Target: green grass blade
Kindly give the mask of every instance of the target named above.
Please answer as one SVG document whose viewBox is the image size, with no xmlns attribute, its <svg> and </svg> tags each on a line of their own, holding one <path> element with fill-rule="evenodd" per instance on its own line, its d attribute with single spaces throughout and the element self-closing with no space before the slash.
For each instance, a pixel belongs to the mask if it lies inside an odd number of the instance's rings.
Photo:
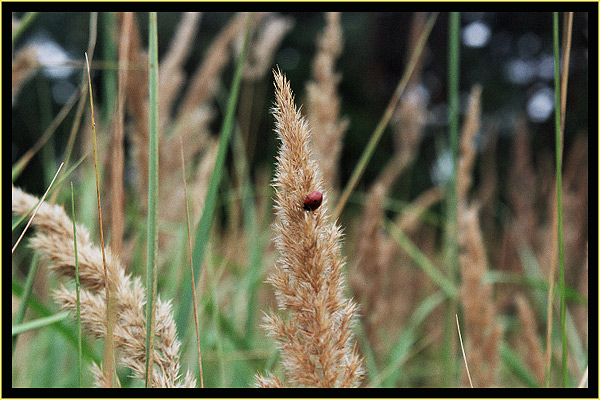
<svg viewBox="0 0 600 400">
<path fill-rule="evenodd" d="M 22 289 L 22 297 L 17 312 L 13 321 L 13 325 L 17 325 L 21 324 L 24 318 L 32 291 L 34 279 L 37 272 L 38 264 L 40 256 L 37 252 L 33 256 L 30 267 L 28 271 L 25 283 Z M 18 336 L 13 336 L 12 341 L 12 353 L 14 356 L 14 352 L 18 338 Z"/>
<path fill-rule="evenodd" d="M 527 288 L 534 289 L 543 293 L 547 293 L 549 289 L 549 283 L 542 277 L 535 277 L 524 275 L 520 273 L 515 273 L 503 271 L 492 270 L 487 272 L 483 283 L 489 283 L 494 285 L 500 283 L 520 286 Z M 588 302 L 586 298 L 574 288 L 566 286 L 566 299 L 580 305 L 587 306 Z"/>
<path fill-rule="evenodd" d="M 159 189 L 158 182 L 158 166 L 159 160 L 158 143 L 159 139 L 158 124 L 158 48 L 157 13 L 152 11 L 149 15 L 149 100 L 150 107 L 149 118 L 149 154 L 148 209 L 147 242 L 147 252 L 146 313 L 146 373 L 145 377 L 146 387 L 150 387 L 153 367 L 153 344 L 155 328 L 154 323 L 154 316 L 156 293 L 156 275 L 158 256 L 158 226 L 157 213 Z"/>
<path fill-rule="evenodd" d="M 50 317 L 56 313 L 48 309 L 32 296 L 28 297 L 25 301 L 24 291 L 27 289 L 13 278 L 12 283 L 12 294 L 21 298 L 21 301 L 27 303 L 27 307 L 42 317 Z M 75 348 L 77 348 L 77 338 L 72 329 L 61 321 L 49 326 L 60 334 Z M 94 352 L 86 342 L 83 342 L 82 347 L 84 356 L 92 360 L 97 364 L 100 364 L 100 357 L 96 354 Z"/>
<path fill-rule="evenodd" d="M 77 238 L 75 213 L 74 196 L 73 184 L 71 181 L 71 195 L 72 213 L 73 235 L 75 262 L 76 269 L 75 272 L 76 294 L 76 305 L 77 321 L 78 343 L 78 365 L 79 387 L 82 387 L 82 328 L 81 319 L 80 296 L 79 264 L 78 263 Z"/>
<path fill-rule="evenodd" d="M 385 227 L 389 233 L 417 264 L 438 286 L 449 298 L 456 298 L 458 294 L 458 290 L 451 280 L 449 280 L 405 234 L 392 223 L 388 221 Z"/>
<path fill-rule="evenodd" d="M 565 289 L 565 276 L 564 265 L 563 242 L 562 213 L 562 147 L 561 132 L 560 103 L 559 38 L 558 34 L 559 26 L 559 17 L 558 12 L 553 12 L 553 30 L 555 90 L 555 128 L 556 150 L 556 195 L 558 242 L 558 251 L 560 298 L 560 315 L 561 333 L 562 355 L 562 367 L 563 387 L 568 387 L 568 374 L 567 363 L 568 353 L 566 329 L 566 312 Z"/>
<path fill-rule="evenodd" d="M 448 49 L 448 108 L 449 140 L 452 157 L 452 173 L 447 190 L 447 201 L 445 237 L 449 268 L 448 269 L 450 282 L 456 282 L 459 273 L 458 228 L 458 178 L 457 180 L 459 149 L 459 110 L 460 106 L 459 97 L 460 55 L 460 12 L 451 12 L 449 16 Z M 456 299 L 450 299 L 445 315 L 443 331 L 444 352 L 443 357 L 445 386 L 455 386 L 458 375 L 457 365 L 455 361 L 457 348 L 456 344 L 456 333 L 454 317 L 458 307 Z"/>
<path fill-rule="evenodd" d="M 391 386 L 396 380 L 401 372 L 400 368 L 407 359 L 412 347 L 416 341 L 416 329 L 423 323 L 427 316 L 437 308 L 447 297 L 441 292 L 436 292 L 423 300 L 415 310 L 410 319 L 406 324 L 403 331 L 399 336 L 394 346 L 390 352 L 387 365 L 369 384 L 374 387 L 382 386 Z"/>
<path fill-rule="evenodd" d="M 256 301 L 258 289 L 261 282 L 261 271 L 263 266 L 262 257 L 266 244 L 258 229 L 258 223 L 256 215 L 256 205 L 248 163 L 245 157 L 246 152 L 240 130 L 238 129 L 239 134 L 234 137 L 233 144 L 235 159 L 238 170 L 238 175 L 241 182 L 240 186 L 244 224 L 246 231 L 249 264 L 247 268 L 248 272 L 245 277 L 246 281 L 244 282 L 247 297 L 246 304 L 246 317 L 245 332 L 249 342 L 251 342 L 255 331 L 255 321 L 257 308 Z"/>
<path fill-rule="evenodd" d="M 56 323 L 67 319 L 69 315 L 69 311 L 64 311 L 48 317 L 44 317 L 16 325 L 13 325 L 12 330 L 12 336 L 16 336 L 20 334 L 25 332 L 42 328 Z"/>
<path fill-rule="evenodd" d="M 520 381 L 526 385 L 531 388 L 538 388 L 539 384 L 529 370 L 527 366 L 523 361 L 518 355 L 518 354 L 512 351 L 508 345 L 502 341 L 500 349 L 501 357 L 503 362 L 508 368 Z"/>
<path fill-rule="evenodd" d="M 36 18 L 38 16 L 39 12 L 27 12 L 22 18 L 17 28 L 12 34 L 12 45 L 14 46 L 15 42 L 21 35 L 31 24 Z"/>
<path fill-rule="evenodd" d="M 206 196 L 204 208 L 200 221 L 196 230 L 195 240 L 193 253 L 194 271 L 194 276 L 198 279 L 202 265 L 210 231 L 214 217 L 216 208 L 218 190 L 222 179 L 225 159 L 233 129 L 233 125 L 238 97 L 244 62 L 246 57 L 250 23 L 250 16 L 249 14 L 243 46 L 238 58 L 223 123 L 221 129 L 219 146 L 215 163 Z M 182 289 L 181 301 L 176 320 L 176 322 L 179 332 L 186 332 L 191 310 L 191 287 L 184 285 Z"/>
<path fill-rule="evenodd" d="M 104 40 L 102 42 L 102 46 L 104 62 L 117 64 L 117 40 L 115 36 L 117 23 L 115 12 L 103 12 L 103 24 L 102 24 Z M 112 116 L 115 112 L 117 95 L 117 69 L 113 68 L 107 68 L 103 70 L 104 103 L 103 114 L 104 125 L 109 126 Z"/>
<path fill-rule="evenodd" d="M 104 350 L 102 370 L 108 386 L 112 388 L 116 377 L 115 354 L 114 330 L 116 315 L 116 304 L 113 296 L 111 292 L 114 290 L 108 277 L 108 272 L 105 253 L 105 248 L 101 202 L 100 183 L 98 168 L 98 157 L 96 131 L 91 74 L 88 54 L 85 53 L 88 81 L 88 89 L 90 100 L 91 121 L 92 131 L 96 193 L 98 216 L 101 249 L 104 273 L 106 308 L 106 338 L 104 344 Z"/>
</svg>

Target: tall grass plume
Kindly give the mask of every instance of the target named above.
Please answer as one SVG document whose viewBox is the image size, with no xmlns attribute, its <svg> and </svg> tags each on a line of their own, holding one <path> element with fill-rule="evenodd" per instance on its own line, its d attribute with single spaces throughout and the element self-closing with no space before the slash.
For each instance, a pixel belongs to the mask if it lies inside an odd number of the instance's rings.
<svg viewBox="0 0 600 400">
<path fill-rule="evenodd" d="M 355 387 L 360 384 L 363 371 L 356 348 L 352 343 L 351 327 L 357 310 L 357 304 L 345 297 L 345 286 L 342 271 L 344 260 L 340 253 L 341 229 L 329 220 L 327 193 L 324 189 L 320 170 L 312 155 L 310 147 L 311 134 L 306 122 L 295 106 L 290 84 L 281 72 L 275 71 L 275 88 L 276 102 L 274 113 L 276 121 L 276 132 L 281 144 L 277 158 L 276 174 L 274 179 L 276 220 L 274 242 L 280 256 L 268 280 L 275 288 L 278 307 L 281 313 L 272 312 L 265 316 L 264 326 L 269 334 L 277 340 L 285 373 L 284 381 L 271 374 L 256 377 L 260 387 Z M 324 197 L 321 206 L 311 211 L 303 208 L 305 197 L 315 190 L 322 191 Z"/>
</svg>

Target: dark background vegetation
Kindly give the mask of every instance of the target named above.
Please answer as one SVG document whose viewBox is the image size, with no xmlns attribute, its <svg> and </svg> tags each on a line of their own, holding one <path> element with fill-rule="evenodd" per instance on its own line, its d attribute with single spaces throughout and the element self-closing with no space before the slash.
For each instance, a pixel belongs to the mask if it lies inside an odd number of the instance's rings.
<svg viewBox="0 0 600 400">
<path fill-rule="evenodd" d="M 541 91 L 553 90 L 553 73 L 548 74 L 548 61 L 552 55 L 552 12 L 463 12 L 460 17 L 463 31 L 471 24 L 479 21 L 489 29 L 489 38 L 481 48 L 461 44 L 460 68 L 461 108 L 465 108 L 468 91 L 476 83 L 482 84 L 482 137 L 498 134 L 497 159 L 501 184 L 506 171 L 514 120 L 521 114 L 527 115 L 527 104 Z M 351 120 L 345 137 L 341 163 L 341 179 L 347 180 L 401 77 L 409 57 L 408 42 L 413 12 L 344 12 L 341 17 L 345 46 L 337 65 L 342 77 L 339 89 L 342 100 L 342 114 Z M 68 65 L 76 68 L 65 78 L 48 77 L 42 68 L 25 86 L 12 107 L 12 159 L 13 163 L 37 140 L 59 110 L 69 91 L 75 90 L 81 79 L 83 54 L 87 47 L 89 31 L 89 12 L 45 12 L 39 14 L 35 22 L 14 45 L 13 52 L 32 40 L 54 41 L 68 56 Z M 429 123 L 418 160 L 413 169 L 410 192 L 417 192 L 431 185 L 431 169 L 447 144 L 446 101 L 448 13 L 440 13 L 427 44 L 421 80 L 429 95 Z M 322 12 L 284 12 L 296 22 L 277 51 L 273 65 L 278 65 L 287 75 L 301 105 L 305 96 L 305 83 L 311 78 L 311 65 L 315 52 L 315 39 L 325 24 Z M 574 18 L 565 133 L 565 155 L 576 134 L 588 135 L 588 26 L 590 17 L 595 20 L 596 13 L 575 12 Z M 272 166 L 276 143 L 269 109 L 273 102 L 271 76 L 267 75 L 257 86 L 264 104 L 256 141 L 261 144 L 251 156 L 252 166 Z M 55 157 L 59 161 L 65 146 L 72 120 L 72 111 L 52 138 L 55 153 L 40 152 L 15 183 L 34 193 L 42 193 L 48 182 L 43 181 L 41 157 Z M 233 14 L 229 12 L 206 12 L 202 17 L 196 42 L 185 67 L 190 75 L 201 60 L 212 40 Z M 534 156 L 554 152 L 554 115 L 551 111 L 543 120 L 528 119 Z M 366 189 L 383 167 L 393 151 L 392 135 L 384 135 L 358 189 Z M 165 54 L 180 18 L 180 12 L 160 12 L 159 17 L 159 54 Z M 106 101 L 102 88 L 102 69 L 93 70 L 97 107 L 102 108 Z M 104 37 L 102 20 L 105 16 L 101 12 L 94 61 L 102 60 Z M 144 41 L 147 40 L 147 13 L 139 13 L 137 17 Z M 511 65 L 522 65 L 522 76 L 519 82 L 510 74 Z M 231 65 L 223 76 L 223 84 L 228 87 L 232 69 Z M 214 127 L 216 133 L 221 120 L 216 117 Z M 396 193 L 402 198 L 411 193 Z M 592 28 L 592 41 L 596 39 Z"/>
</svg>

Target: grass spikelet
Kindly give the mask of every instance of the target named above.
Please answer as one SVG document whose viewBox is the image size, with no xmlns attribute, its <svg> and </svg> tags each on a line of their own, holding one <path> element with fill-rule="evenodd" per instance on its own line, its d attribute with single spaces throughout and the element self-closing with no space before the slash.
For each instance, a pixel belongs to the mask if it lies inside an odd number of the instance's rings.
<svg viewBox="0 0 600 400">
<path fill-rule="evenodd" d="M 134 278 L 127 274 L 119 259 L 108 247 L 105 254 L 109 286 L 114 288 L 115 312 L 114 343 L 119 352 L 118 363 L 131 369 L 135 378 L 143 379 L 145 372 L 145 338 L 146 334 L 144 309 L 146 302 L 143 285 L 138 277 Z M 102 253 L 100 248 L 92 243 L 89 232 L 83 225 L 77 224 L 77 242 L 81 289 L 80 300 L 82 323 L 87 332 L 96 338 L 102 339 L 106 338 L 106 314 L 105 279 Z M 60 206 L 43 203 L 38 212 L 38 217 L 33 222 L 37 232 L 30 242 L 31 247 L 41 254 L 41 260 L 59 275 L 71 279 L 75 278 L 76 265 L 73 250 L 73 228 L 71 220 Z M 179 373 L 179 353 L 180 343 L 176 336 L 176 328 L 173 320 L 170 301 L 163 301 L 158 296 L 156 304 L 156 339 L 154 349 L 155 367 L 152 376 L 152 387 L 195 386 L 195 381 L 189 374 L 182 380 Z M 38 199 L 13 186 L 12 193 L 12 212 L 19 215 L 26 213 L 37 203 Z M 76 292 L 63 286 L 53 294 L 62 309 L 75 312 L 77 307 Z M 104 376 L 95 382 L 100 386 L 110 381 Z"/>
<path fill-rule="evenodd" d="M 383 229 L 384 211 L 384 202 L 389 189 L 378 181 L 370 191 L 365 206 L 360 226 L 361 234 L 358 239 L 356 259 L 353 264 L 350 277 L 350 283 L 353 292 L 361 305 L 362 321 L 369 343 L 379 352 L 381 343 L 378 336 L 377 331 L 385 317 L 390 305 L 384 289 L 388 289 L 386 283 L 389 280 L 393 259 L 397 254 L 393 251 L 396 246 Z"/>
<path fill-rule="evenodd" d="M 464 311 L 466 346 L 466 352 L 469 363 L 473 368 L 471 375 L 474 387 L 492 387 L 496 385 L 500 341 L 502 336 L 502 327 L 497 321 L 491 284 L 483 281 L 488 268 L 484 246 L 479 224 L 477 206 L 471 206 L 466 209 L 462 208 L 459 214 L 459 227 L 461 234 L 458 239 L 461 250 L 460 263 L 462 279 L 461 298 Z"/>
<path fill-rule="evenodd" d="M 280 256 L 273 271 L 268 280 L 275 288 L 278 308 L 286 312 L 286 316 L 271 313 L 265 317 L 264 324 L 269 336 L 275 337 L 280 348 L 282 361 L 286 377 L 285 386 L 316 387 L 354 387 L 360 384 L 362 373 L 361 361 L 352 343 L 351 325 L 358 306 L 354 302 L 345 298 L 345 287 L 342 275 L 343 259 L 340 253 L 341 232 L 337 224 L 329 222 L 327 198 L 328 193 L 324 191 L 321 173 L 310 151 L 310 132 L 306 122 L 296 108 L 289 83 L 281 72 L 275 71 L 276 104 L 274 111 L 276 122 L 275 130 L 281 143 L 277 160 L 276 174 L 274 180 L 276 221 L 274 242 Z M 303 202 L 307 194 L 315 190 L 323 191 L 324 199 L 320 207 L 312 211 L 303 210 Z M 281 382 L 272 376 L 264 377 L 259 376 L 256 381 L 260 387 L 281 386 Z"/>
<path fill-rule="evenodd" d="M 171 113 L 174 102 L 181 87 L 185 81 L 185 73 L 183 68 L 186 60 L 193 46 L 193 41 L 195 37 L 202 14 L 198 12 L 186 12 L 183 15 L 171 44 L 170 48 L 160 65 L 159 80 L 159 123 L 160 131 L 164 130 L 170 120 Z"/>
<path fill-rule="evenodd" d="M 522 346 L 525 361 L 536 379 L 541 388 L 544 383 L 544 376 L 545 372 L 544 365 L 544 353 L 540 342 L 537 324 L 533 311 L 528 301 L 522 294 L 518 294 L 515 300 L 517 307 L 521 329 L 520 339 Z"/>
<path fill-rule="evenodd" d="M 274 56 L 279 45 L 286 35 L 294 25 L 293 19 L 276 15 L 268 15 L 260 25 L 260 29 L 248 54 L 248 61 L 245 67 L 244 74 L 245 79 L 255 80 L 263 77 L 269 70 Z"/>
<path fill-rule="evenodd" d="M 514 242 L 524 245 L 534 237 L 535 229 L 537 224 L 535 204 L 537 196 L 537 178 L 531 160 L 532 152 L 531 154 L 529 133 L 527 129 L 527 121 L 523 115 L 516 122 L 514 130 L 513 152 L 512 159 L 514 160 L 511 165 L 509 179 L 510 185 L 508 189 L 509 200 L 515 216 L 514 229 Z"/>
<path fill-rule="evenodd" d="M 35 67 L 37 66 L 37 56 L 38 50 L 36 46 L 30 45 L 21 50 L 16 54 L 12 64 L 12 102 L 14 103 L 23 85 L 34 75 L 36 71 Z"/>
<path fill-rule="evenodd" d="M 462 129 L 460 143 L 460 158 L 458 168 L 458 183 L 457 194 L 459 209 L 462 203 L 466 204 L 470 187 L 471 189 L 472 173 L 476 155 L 476 148 L 474 140 L 479 130 L 481 87 L 475 84 L 471 91 L 467 116 Z"/>
<path fill-rule="evenodd" d="M 229 49 L 234 39 L 241 35 L 244 29 L 246 18 L 246 13 L 238 13 L 233 18 L 213 42 L 209 50 L 202 63 L 198 68 L 191 79 L 190 87 L 185 95 L 178 113 L 177 119 L 195 110 L 198 106 L 203 104 L 213 96 L 220 73 L 227 64 L 230 58 L 230 53 Z"/>
<path fill-rule="evenodd" d="M 341 78 L 340 74 L 335 74 L 335 63 L 341 53 L 343 44 L 342 31 L 340 23 L 340 12 L 328 12 L 326 16 L 327 24 L 317 43 L 318 51 L 313 62 L 313 80 L 307 84 L 307 118 L 314 133 L 312 139 L 314 156 L 320 167 L 326 187 L 332 192 L 338 188 L 338 165 L 342 144 L 342 138 L 350 121 L 346 118 L 339 118 L 341 101 L 337 87 Z"/>
</svg>

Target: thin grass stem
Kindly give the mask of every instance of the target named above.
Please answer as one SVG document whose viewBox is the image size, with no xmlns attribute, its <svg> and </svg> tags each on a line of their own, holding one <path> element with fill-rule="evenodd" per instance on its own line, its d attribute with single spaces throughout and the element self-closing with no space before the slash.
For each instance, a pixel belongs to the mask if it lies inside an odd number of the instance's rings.
<svg viewBox="0 0 600 400">
<path fill-rule="evenodd" d="M 426 42 L 439 13 L 433 13 L 429 18 L 417 43 L 404 73 L 383 115 L 371 136 L 345 188 L 340 197 L 332 214 L 332 221 L 338 220 L 351 194 L 365 170 L 382 136 L 392 117 L 398 103 L 420 58 Z"/>
<path fill-rule="evenodd" d="M 466 356 L 464 348 L 463 341 L 461 333 L 459 321 L 458 314 L 455 314 L 456 318 L 457 332 L 458 330 L 459 339 L 462 353 L 469 382 L 471 388 L 473 388 L 473 385 L 470 373 Z"/>
<path fill-rule="evenodd" d="M 395 226 L 392 222 L 388 221 L 385 228 L 390 234 L 415 262 L 450 299 L 458 297 L 458 290 L 453 282 L 444 275 L 427 257 L 402 231 Z"/>
<path fill-rule="evenodd" d="M 146 307 L 146 373 L 145 378 L 146 388 L 151 386 L 154 356 L 153 347 L 155 327 L 155 320 L 154 316 L 156 296 L 156 275 L 158 255 L 158 222 L 157 218 L 158 204 L 158 165 L 159 161 L 158 142 L 159 138 L 158 125 L 158 49 L 157 12 L 150 12 L 149 17 L 149 107 L 149 138 L 148 207 L 147 242 L 147 269 L 146 296 L 147 300 Z"/>
<path fill-rule="evenodd" d="M 560 313 L 562 356 L 562 371 L 563 387 L 568 387 L 568 376 L 567 361 L 568 353 L 566 329 L 565 275 L 564 266 L 563 241 L 562 213 L 562 131 L 561 110 L 559 106 L 561 103 L 561 84 L 559 76 L 560 72 L 559 61 L 559 12 L 553 12 L 553 36 L 555 69 L 555 127 L 556 149 L 556 191 L 558 250 L 559 276 L 560 284 Z"/>
<path fill-rule="evenodd" d="M 26 332 L 39 329 L 68 319 L 69 315 L 69 311 L 63 311 L 48 317 L 44 317 L 37 319 L 21 324 L 13 325 L 11 333 L 13 337 Z"/>
<path fill-rule="evenodd" d="M 71 195 L 72 213 L 73 235 L 75 262 L 75 272 L 76 294 L 76 305 L 78 341 L 78 367 L 79 387 L 82 387 L 82 333 L 80 292 L 79 267 L 77 245 L 77 239 L 74 197 L 73 183 L 71 181 Z"/>
<path fill-rule="evenodd" d="M 185 163 L 183 148 L 183 140 L 180 136 L 180 145 L 182 168 L 184 191 L 186 210 L 186 219 L 188 238 L 188 248 L 192 291 L 193 305 L 193 310 L 195 325 L 198 356 L 198 362 L 201 388 L 204 388 L 204 382 L 202 364 L 202 359 L 200 343 L 200 339 L 198 315 L 197 304 L 196 285 L 193 270 L 194 272 L 193 264 L 191 231 L 187 184 L 186 180 Z"/>
<path fill-rule="evenodd" d="M 452 172 L 447 191 L 447 214 L 445 234 L 449 263 L 450 281 L 455 282 L 459 273 L 458 228 L 458 179 L 459 147 L 459 111 L 460 107 L 459 100 L 460 96 L 459 89 L 460 67 L 460 12 L 451 12 L 449 16 L 448 57 L 448 124 L 450 149 L 452 157 Z M 444 321 L 443 333 L 444 353 L 443 357 L 444 369 L 447 373 L 444 376 L 446 386 L 453 386 L 457 377 L 457 370 L 455 361 L 456 343 L 451 315 L 456 314 L 457 305 L 455 299 L 450 299 Z"/>
<path fill-rule="evenodd" d="M 64 159 L 66 167 L 69 167 L 70 159 L 75 143 L 76 136 L 80 126 L 85 106 L 88 85 L 86 83 L 86 67 L 84 64 L 82 67 L 83 72 L 80 84 L 77 91 L 79 99 L 66 147 Z M 93 11 L 90 15 L 89 38 L 88 42 L 87 53 L 89 58 L 93 58 L 97 37 L 97 21 L 98 13 Z M 52 194 L 51 202 L 54 203 L 58 191 Z M 57 187 L 60 188 L 62 180 L 57 183 Z"/>
<path fill-rule="evenodd" d="M 39 258 L 39 254 L 35 253 L 32 259 L 30 267 L 27 274 L 26 280 L 21 292 L 21 300 L 17 312 L 13 321 L 13 325 L 17 325 L 21 323 L 24 319 L 25 313 L 30 302 L 34 279 L 36 275 L 37 271 Z M 12 352 L 13 356 L 17 344 L 18 336 L 14 336 L 12 339 Z M 14 281 L 13 286 L 14 288 Z"/>
<path fill-rule="evenodd" d="M 97 150 L 97 145 L 93 102 L 93 98 L 89 60 L 87 52 L 85 54 L 87 67 L 88 79 L 88 89 L 90 97 L 91 116 L 93 143 L 95 178 L 97 198 L 97 203 L 102 256 L 103 262 L 106 303 L 106 338 L 104 347 L 103 364 L 103 372 L 107 383 L 109 387 L 113 387 L 116 373 L 115 362 L 114 341 L 115 305 L 111 295 L 112 289 L 108 275 L 105 251 L 100 191 L 98 171 Z"/>
<path fill-rule="evenodd" d="M 34 146 L 27 151 L 14 165 L 11 172 L 13 182 L 18 178 L 23 170 L 28 164 L 29 162 L 45 144 L 47 142 L 70 111 L 74 105 L 79 96 L 84 94 L 76 90 L 73 94 L 65 105 L 64 105 L 48 127 L 47 127 L 42 135 L 34 145 Z"/>
<path fill-rule="evenodd" d="M 19 237 L 12 249 L 12 255 L 18 246 L 36 214 L 50 190 L 60 171 L 64 165 L 64 162 L 61 163 L 51 182 L 43 196 L 38 203 L 38 204 L 33 212 L 31 217 L 28 223 Z"/>
<path fill-rule="evenodd" d="M 55 190 L 60 187 L 60 184 L 72 174 L 75 170 L 83 161 L 88 156 L 82 156 L 71 168 L 63 174 L 63 175 L 50 190 L 47 194 L 54 194 Z M 31 214 L 35 208 L 35 206 L 29 213 L 21 215 L 12 225 L 11 229 L 13 231 L 27 219 Z M 49 202 L 52 203 L 52 197 Z"/>
</svg>

